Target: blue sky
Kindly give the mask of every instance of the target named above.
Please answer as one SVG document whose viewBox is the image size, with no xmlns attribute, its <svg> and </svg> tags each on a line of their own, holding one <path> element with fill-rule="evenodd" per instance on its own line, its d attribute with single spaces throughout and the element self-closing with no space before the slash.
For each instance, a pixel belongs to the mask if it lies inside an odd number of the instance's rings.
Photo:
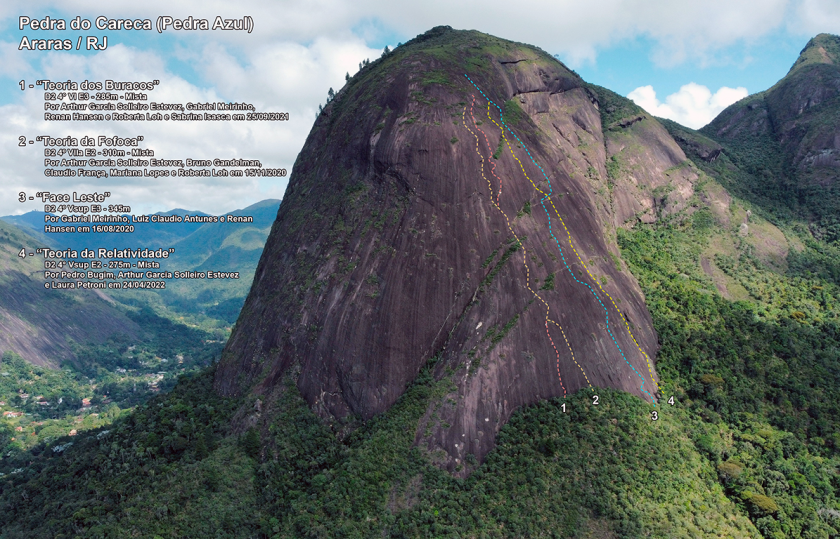
<svg viewBox="0 0 840 539">
<path fill-rule="evenodd" d="M 634 36 L 596 50 L 596 59 L 581 61 L 570 57 L 561 50 L 544 49 L 569 65 L 587 81 L 604 86 L 624 96 L 640 86 L 651 85 L 665 95 L 677 92 L 685 83 L 694 82 L 716 90 L 723 86 L 735 87 L 743 86 L 753 93 L 769 88 L 785 75 L 807 42 L 816 33 L 776 29 L 750 42 L 740 40 L 715 52 L 714 56 L 704 61 L 688 61 L 666 66 L 657 65 L 653 58 L 659 44 L 647 35 Z M 367 20 L 353 28 L 354 34 L 370 36 L 368 42 L 371 47 L 380 49 L 412 38 L 385 27 L 378 21 Z M 840 32 L 840 28 L 834 28 L 833 32 Z M 833 31 L 828 27 L 824 31 Z"/>
<path fill-rule="evenodd" d="M 585 80 L 604 86 L 622 95 L 626 95 L 639 86 L 651 85 L 659 92 L 667 95 L 678 91 L 681 86 L 689 82 L 694 82 L 715 90 L 723 86 L 734 87 L 744 86 L 751 94 L 769 88 L 785 75 L 811 36 L 807 35 L 795 35 L 783 32 L 775 33 L 753 44 L 738 43 L 718 52 L 715 58 L 706 65 L 696 62 L 687 62 L 676 66 L 660 67 L 650 59 L 656 44 L 644 37 L 628 40 L 599 52 L 595 62 L 587 62 L 575 69 Z"/>
<path fill-rule="evenodd" d="M 427 0 L 423 3 L 376 0 L 252 0 L 234 3 L 217 0 L 189 0 L 175 4 L 171 0 L 115 1 L 106 4 L 84 0 L 7 0 L 0 9 L 0 158 L 6 165 L 0 172 L 0 214 L 19 213 L 25 209 L 12 202 L 21 189 L 109 189 L 145 212 L 180 207 L 216 212 L 239 208 L 267 197 L 282 197 L 287 180 L 189 180 L 177 184 L 149 181 L 127 185 L 103 179 L 76 184 L 39 177 L 44 158 L 15 148 L 19 134 L 73 134 L 93 129 L 108 134 L 131 134 L 138 127 L 119 124 L 57 126 L 43 121 L 43 96 L 19 91 L 19 79 L 163 80 L 157 98 L 178 101 L 219 99 L 252 102 L 264 111 L 288 111 L 292 120 L 281 125 L 197 126 L 143 125 L 150 147 L 179 158 L 242 157 L 262 159 L 266 166 L 291 168 L 329 87 L 340 88 L 346 72 L 353 73 L 362 59 L 377 57 L 384 46 L 403 42 L 438 24 L 471 29 L 539 46 L 577 71 L 584 79 L 630 97 L 651 112 L 699 128 L 735 99 L 766 89 L 783 77 L 810 37 L 820 32 L 840 34 L 840 0 L 551 0 L 532 0 L 523 2 Z M 156 19 L 160 15 L 203 18 L 252 16 L 256 23 L 254 33 L 229 32 L 81 31 L 47 32 L 18 29 L 18 16 L 72 19 L 76 15 L 92 20 L 97 16 Z M 17 51 L 21 38 L 74 38 L 79 35 L 108 35 L 109 48 L 103 52 Z"/>
</svg>

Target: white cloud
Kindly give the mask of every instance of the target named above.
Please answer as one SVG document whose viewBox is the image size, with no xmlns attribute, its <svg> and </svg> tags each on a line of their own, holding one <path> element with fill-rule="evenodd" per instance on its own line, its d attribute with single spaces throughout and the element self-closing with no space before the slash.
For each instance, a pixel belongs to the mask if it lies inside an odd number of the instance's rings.
<svg viewBox="0 0 840 539">
<path fill-rule="evenodd" d="M 15 50 L 19 33 L 6 31 L 0 44 L 0 76 L 13 80 L 39 78 L 89 80 L 162 80 L 156 99 L 177 102 L 220 99 L 252 102 L 262 110 L 290 112 L 290 122 L 164 125 L 49 123 L 42 121 L 43 103 L 28 91 L 13 103 L 0 107 L 0 215 L 22 211 L 14 193 L 36 189 L 82 189 L 82 183 L 61 182 L 40 176 L 44 160 L 32 148 L 17 150 L 16 141 L 20 134 L 137 134 L 138 128 L 147 137 L 148 145 L 170 158 L 238 156 L 260 159 L 268 166 L 290 169 L 311 127 L 318 104 L 324 102 L 327 88 L 343 86 L 345 72 L 354 73 L 360 60 L 379 56 L 367 43 L 407 39 L 440 24 L 480 31 L 539 46 L 574 64 L 596 60 L 598 50 L 640 35 L 654 42 L 653 60 L 663 66 L 689 61 L 701 65 L 731 43 L 754 40 L 784 27 L 840 33 L 836 0 L 588 0 L 533 0 L 515 5 L 499 0 L 401 2 L 390 0 L 245 0 L 235 3 L 224 0 L 145 0 L 141 2 L 113 1 L 106 12 L 110 18 L 155 18 L 160 15 L 201 18 L 253 16 L 256 25 L 253 35 L 236 32 L 178 32 L 166 39 L 154 32 L 110 32 L 108 50 L 97 54 L 27 53 Z M 134 207 L 158 210 L 178 206 L 216 212 L 243 206 L 269 196 L 281 197 L 286 181 L 246 180 L 116 182 L 103 180 L 88 182 L 90 188 L 108 188 Z M 747 90 L 723 88 L 714 94 L 699 85 L 688 85 L 661 103 L 650 86 L 637 89 L 630 96 L 651 112 L 696 127 L 707 123 L 720 109 L 745 94 Z M 19 14 L 37 17 L 49 13 L 69 19 L 77 15 L 91 19 L 103 14 L 99 0 L 7 0 L 0 3 L 0 21 L 15 30 Z M 178 63 L 189 64 L 199 83 L 178 72 Z M 137 48 L 119 43 L 134 35 Z"/>
<path fill-rule="evenodd" d="M 188 0 L 175 3 L 170 0 L 146 0 L 142 2 L 111 2 L 108 16 L 155 18 L 159 15 L 190 16 L 211 19 L 215 16 L 232 17 L 252 16 L 255 21 L 255 33 L 227 32 L 197 32 L 195 38 L 199 40 L 211 38 L 248 47 L 279 40 L 308 43 L 326 35 L 339 40 L 348 37 L 351 28 L 363 28 L 367 39 L 380 27 L 410 38 L 441 23 L 464 29 L 475 29 L 510 39 L 535 44 L 574 63 L 594 59 L 597 50 L 628 38 L 644 36 L 655 41 L 654 60 L 663 65 L 674 65 L 687 60 L 704 61 L 721 49 L 742 40 L 753 40 L 782 27 L 839 32 L 837 0 L 614 0 L 534 0 L 514 5 L 502 0 L 470 0 L 454 3 L 449 0 L 427 0 L 423 2 L 404 2 L 388 0 L 244 0 L 234 3 L 221 0 Z M 6 0 L 0 7 L 0 19 L 27 13 L 35 15 L 49 9 L 90 18 L 102 14 L 100 0 Z"/>
<path fill-rule="evenodd" d="M 279 106 L 288 104 L 307 103 L 313 111 L 318 102 L 326 99 L 327 88 L 331 86 L 336 90 L 344 85 L 345 73 L 356 73 L 360 61 L 366 58 L 376 58 L 382 52 L 368 47 L 359 39 L 338 40 L 326 37 L 319 37 L 307 46 L 290 42 L 278 42 L 260 46 L 249 52 L 247 63 L 241 62 L 220 44 L 208 44 L 203 50 L 198 63 L 206 79 L 214 83 L 221 93 L 233 97 Z"/>
<path fill-rule="evenodd" d="M 43 146 L 17 147 L 19 134 L 32 138 L 43 133 L 55 137 L 94 135 L 145 136 L 144 146 L 155 151 L 155 158 L 176 159 L 248 158 L 260 160 L 266 168 L 285 168 L 290 171 L 315 118 L 318 103 L 326 101 L 327 87 L 341 88 L 345 73 L 357 71 L 359 61 L 377 53 L 358 40 L 344 41 L 322 38 L 307 46 L 291 43 L 265 44 L 244 61 L 238 60 L 222 46 L 210 44 L 194 54 L 194 66 L 204 73 L 210 87 L 199 87 L 168 71 L 160 54 L 115 44 L 102 53 L 86 56 L 61 53 L 45 56 L 36 72 L 53 80 L 132 81 L 160 80 L 161 84 L 148 98 L 157 102 L 172 103 L 227 101 L 250 102 L 260 111 L 290 112 L 290 122 L 50 122 L 43 120 L 43 95 L 39 92 L 22 92 L 21 101 L 0 107 L 0 162 L 5 163 L 0 173 L 0 215 L 35 210 L 33 203 L 17 204 L 17 193 L 23 191 L 32 194 L 37 191 L 64 192 L 111 191 L 111 202 L 130 205 L 135 213 L 180 207 L 218 213 L 244 207 L 264 198 L 281 198 L 288 179 L 263 179 L 243 177 L 131 179 L 51 178 L 43 176 L 44 164 Z"/>
<path fill-rule="evenodd" d="M 559 53 L 573 65 L 595 58 L 596 50 L 629 38 L 645 36 L 658 43 L 653 58 L 662 65 L 673 65 L 690 58 L 703 59 L 714 51 L 740 40 L 755 38 L 782 24 L 789 0 L 754 0 L 734 2 L 722 0 L 592 0 L 585 2 L 577 0 L 541 0 L 514 7 L 505 2 L 472 2 L 455 6 L 448 0 L 428 0 L 407 11 L 401 7 L 384 8 L 381 18 L 395 27 L 411 29 L 440 23 L 441 18 L 454 27 L 472 28 L 510 39 L 536 44 L 545 49 Z"/>
<path fill-rule="evenodd" d="M 17 44 L 15 43 L 0 41 L 0 76 L 4 76 L 14 80 L 23 77 L 31 76 L 32 72 L 31 66 L 25 57 L 23 57 L 17 49 Z"/>
<path fill-rule="evenodd" d="M 691 82 L 681 87 L 679 91 L 666 97 L 664 103 L 660 102 L 653 87 L 649 85 L 637 88 L 626 96 L 652 115 L 669 119 L 691 128 L 697 129 L 707 124 L 722 111 L 727 107 L 748 95 L 747 89 L 743 87 L 734 88 L 722 87 L 712 95 L 708 87 Z"/>
<path fill-rule="evenodd" d="M 225 100 L 254 103 L 258 110 L 289 112 L 290 122 L 49 122 L 43 120 L 43 98 L 40 92 L 25 91 L 20 102 L 0 107 L 0 160 L 4 165 L 0 173 L 0 216 L 34 209 L 33 203 L 17 204 L 17 193 L 23 191 L 32 194 L 36 191 L 67 192 L 111 191 L 111 202 L 130 205 L 135 212 L 148 212 L 177 207 L 218 213 L 244 207 L 264 198 L 281 198 L 287 183 L 287 179 L 225 178 L 132 179 L 50 178 L 41 175 L 44 168 L 43 146 L 17 147 L 18 135 L 34 136 L 44 134 L 56 137 L 94 135 L 145 136 L 145 147 L 155 150 L 155 158 L 186 159 L 238 158 L 259 159 L 265 167 L 291 169 L 315 118 L 317 104 L 325 101 L 328 87 L 341 88 L 346 72 L 355 72 L 361 60 L 377 53 L 358 40 L 340 41 L 323 38 L 307 46 L 290 43 L 268 44 L 255 50 L 245 63 L 237 60 L 220 45 L 208 45 L 196 54 L 195 65 L 203 71 L 211 87 L 201 88 L 166 70 L 160 54 L 119 45 L 109 46 L 107 50 L 87 57 L 67 53 L 45 56 L 37 72 L 53 80 L 105 80 L 142 81 L 158 79 L 162 82 L 149 99 L 157 102 L 178 103 Z"/>
<path fill-rule="evenodd" d="M 796 15 L 791 24 L 794 29 L 803 33 L 813 35 L 824 32 L 836 34 L 840 34 L 840 7 L 837 0 L 802 0 L 795 8 Z"/>
</svg>

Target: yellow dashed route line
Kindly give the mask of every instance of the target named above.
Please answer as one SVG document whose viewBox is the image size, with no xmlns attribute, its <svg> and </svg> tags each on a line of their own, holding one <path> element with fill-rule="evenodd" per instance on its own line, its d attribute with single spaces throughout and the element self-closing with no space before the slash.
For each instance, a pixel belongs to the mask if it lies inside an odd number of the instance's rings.
<svg viewBox="0 0 840 539">
<path fill-rule="evenodd" d="M 527 274 L 526 282 L 526 286 L 530 292 L 543 302 L 546 307 L 546 326 L 548 330 L 548 322 L 555 324 L 560 330 L 570 352 L 571 358 L 581 371 L 589 387 L 594 390 L 583 367 L 576 361 L 573 350 L 567 337 L 561 325 L 548 317 L 550 307 L 547 302 L 540 296 L 530 288 L 530 274 L 529 267 L 527 263 L 527 252 L 523 246 L 523 265 L 525 266 Z M 472 114 L 472 105 L 471 108 L 471 115 L 477 130 L 481 132 L 484 137 L 488 147 L 488 151 L 492 151 L 492 147 L 489 142 L 486 133 L 477 126 L 474 116 Z M 508 227 L 511 232 L 518 241 L 506 214 L 501 209 L 497 204 L 497 207 L 505 218 Z M 495 163 L 490 161 L 491 167 L 491 173 L 499 179 L 500 191 L 501 192 L 502 179 L 494 173 Z M 559 352 L 558 354 L 558 377 L 559 375 Z M 551 340 L 550 333 L 548 338 Z M 483 165 L 482 167 L 482 176 L 483 174 Z M 491 197 L 492 195 L 492 187 L 491 189 Z"/>
<path fill-rule="evenodd" d="M 564 339 L 570 351 L 572 358 L 576 365 L 580 368 L 584 375 L 590 388 L 594 390 L 591 383 L 590 383 L 586 374 L 576 360 L 573 353 L 572 348 L 566 335 L 561 325 L 557 322 L 553 320 L 547 319 L 547 320 L 554 324 L 559 328 Z"/>
<path fill-rule="evenodd" d="M 467 107 L 465 106 L 462 116 L 463 123 L 467 130 L 473 135 L 476 140 L 476 151 L 480 159 L 480 165 L 481 175 L 488 184 L 490 192 L 490 202 L 497 208 L 504 218 L 508 228 L 514 238 L 520 245 L 523 251 L 523 264 L 526 270 L 526 287 L 531 293 L 545 305 L 546 309 L 546 322 L 545 322 L 547 334 L 557 356 L 557 367 L 558 377 L 566 395 L 566 389 L 562 381 L 559 366 L 560 355 L 551 337 L 548 326 L 549 322 L 555 324 L 560 330 L 569 349 L 572 359 L 581 371 L 590 388 L 594 389 L 585 371 L 577 361 L 574 356 L 573 350 L 560 324 L 549 318 L 550 306 L 543 298 L 530 287 L 530 271 L 527 261 L 527 251 L 515 232 L 506 213 L 502 210 L 497 202 L 493 202 L 492 194 L 493 190 L 490 180 L 485 176 L 483 167 L 484 159 L 480 151 L 478 136 L 468 126 L 465 117 Z M 477 125 L 474 117 L 472 113 L 472 103 L 470 107 L 472 118 L 477 130 L 481 132 L 484 136 L 489 148 L 492 152 L 492 146 L 490 145 L 486 135 Z M 499 181 L 499 195 L 501 192 L 502 180 L 494 172 L 495 164 L 491 161 L 492 168 L 491 172 Z M 473 95 L 473 104 L 475 99 Z"/>
<path fill-rule="evenodd" d="M 567 234 L 569 245 L 577 258 L 589 276 L 596 285 L 608 298 L 619 315 L 624 321 L 625 326 L 628 333 L 640 352 L 645 358 L 651 379 L 658 392 L 661 392 L 652 370 L 652 365 L 650 359 L 638 343 L 631 331 L 627 320 L 624 316 L 611 296 L 603 289 L 598 281 L 591 273 L 577 252 L 572 240 L 570 233 L 552 199 L 533 182 L 527 174 L 522 163 L 516 155 L 512 148 L 510 143 L 505 136 L 506 129 L 498 124 L 492 117 L 490 111 L 490 104 L 488 100 L 487 109 L 487 113 L 488 117 L 495 125 L 501 129 L 502 134 L 502 138 L 505 142 L 511 154 L 519 164 L 522 171 L 525 176 L 536 190 L 548 199 L 556 215 Z"/>
</svg>

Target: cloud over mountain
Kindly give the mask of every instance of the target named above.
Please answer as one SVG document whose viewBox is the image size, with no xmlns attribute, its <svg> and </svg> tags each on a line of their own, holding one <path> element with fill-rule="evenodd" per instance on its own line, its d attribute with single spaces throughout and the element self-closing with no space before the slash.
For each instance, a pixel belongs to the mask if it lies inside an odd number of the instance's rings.
<svg viewBox="0 0 840 539">
<path fill-rule="evenodd" d="M 673 120 L 686 126 L 697 129 L 707 124 L 718 114 L 728 106 L 747 96 L 748 92 L 746 88 L 742 87 L 735 88 L 723 87 L 713 94 L 707 87 L 692 82 L 681 87 L 679 91 L 666 97 L 664 104 L 659 100 L 653 87 L 649 85 L 637 88 L 628 94 L 629 98 L 648 112 L 656 116 Z"/>
</svg>

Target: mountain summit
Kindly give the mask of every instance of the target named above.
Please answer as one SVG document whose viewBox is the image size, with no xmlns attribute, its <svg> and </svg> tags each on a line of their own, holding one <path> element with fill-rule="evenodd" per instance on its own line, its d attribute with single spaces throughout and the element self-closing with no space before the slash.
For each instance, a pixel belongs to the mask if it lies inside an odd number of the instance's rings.
<svg viewBox="0 0 840 539">
<path fill-rule="evenodd" d="M 801 68 L 809 65 L 818 64 L 840 65 L 840 37 L 830 34 L 823 33 L 816 36 L 810 40 L 801 52 L 799 57 L 789 71 L 788 75 Z"/>
<path fill-rule="evenodd" d="M 821 231 L 840 231 L 840 184 L 836 181 L 840 173 L 840 137 L 836 128 L 840 123 L 840 36 L 820 34 L 810 40 L 786 76 L 768 90 L 747 97 L 727 108 L 700 132 L 723 145 L 738 166 L 752 174 L 756 181 L 745 189 L 761 199 L 773 201 L 771 206 L 783 205 L 810 221 Z"/>
<path fill-rule="evenodd" d="M 830 110 L 830 63 L 803 63 L 774 89 L 736 105 L 707 134 L 651 117 L 628 100 L 582 80 L 541 50 L 476 33 L 437 28 L 365 65 L 328 103 L 315 122 L 279 210 L 259 209 L 275 219 L 247 301 L 220 362 L 203 373 L 180 377 L 176 387 L 97 430 L 63 419 L 76 436 L 60 436 L 31 417 L 8 418 L 0 428 L 0 467 L 0 526 L 4 538 L 55 537 L 586 537 L 715 538 L 840 537 L 840 369 L 840 247 L 835 232 L 795 212 L 814 212 L 797 198 L 791 167 L 774 119 L 804 94 L 829 97 L 798 118 L 816 121 L 813 112 Z M 0 383 L 18 405 L 21 392 L 45 382 L 18 361 Z M 203 226 L 191 252 L 203 256 L 204 240 L 241 248 L 253 234 L 224 238 Z M 798 88 L 789 102 L 777 97 L 792 82 Z M 20 237 L 11 237 L 5 251 L 12 262 Z M 811 72 L 812 88 L 796 79 Z M 16 451 L 24 437 L 31 450 Z M 776 181 L 790 191 L 768 189 Z"/>
<path fill-rule="evenodd" d="M 597 401 L 597 387 L 620 388 L 654 405 L 659 386 L 654 365 L 657 341 L 639 286 L 618 257 L 615 228 L 686 207 L 696 175 L 685 163 L 685 155 L 663 127 L 626 99 L 589 84 L 543 51 L 476 32 L 440 27 L 425 33 L 360 70 L 319 115 L 295 164 L 288 189 L 260 261 L 250 293 L 220 362 L 214 384 L 222 394 L 271 393 L 286 375 L 293 376 L 304 397 L 321 416 L 330 420 L 367 419 L 388 409 L 430 362 L 436 379 L 451 377 L 450 387 L 430 407 L 417 429 L 416 444 L 446 451 L 442 462 L 452 470 L 470 454 L 482 458 L 494 443 L 496 434 L 517 407 L 584 389 Z"/>
</svg>

